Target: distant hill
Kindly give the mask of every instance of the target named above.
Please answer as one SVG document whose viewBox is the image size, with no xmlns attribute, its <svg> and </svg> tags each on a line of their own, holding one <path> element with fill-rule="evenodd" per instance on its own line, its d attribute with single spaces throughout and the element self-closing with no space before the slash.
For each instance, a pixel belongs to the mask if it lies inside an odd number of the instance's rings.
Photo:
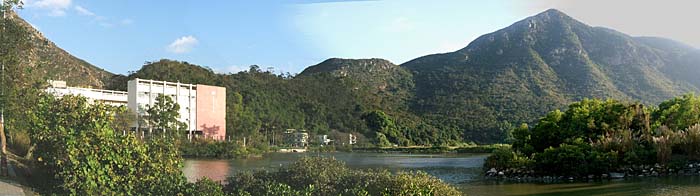
<svg viewBox="0 0 700 196">
<path fill-rule="evenodd" d="M 126 81 L 136 78 L 176 81 L 187 83 L 217 85 L 227 87 L 227 130 L 231 130 L 233 135 L 255 135 L 257 130 L 280 130 L 288 128 L 306 129 L 314 133 L 328 133 L 332 130 L 361 133 L 368 137 L 375 137 L 365 123 L 363 115 L 377 110 L 385 112 L 390 119 L 393 132 L 387 132 L 391 140 L 411 145 L 444 144 L 460 140 L 488 143 L 504 141 L 509 130 L 521 123 L 532 123 L 548 111 L 565 108 L 569 103 L 586 98 L 608 98 L 655 103 L 688 92 L 697 92 L 700 88 L 700 50 L 669 39 L 650 37 L 633 37 L 610 29 L 586 25 L 557 10 L 549 10 L 517 22 L 506 28 L 481 36 L 464 48 L 453 52 L 423 56 L 399 65 L 383 59 L 346 59 L 332 58 L 307 68 L 296 76 L 274 74 L 254 66 L 249 70 L 234 74 L 217 74 L 208 68 L 183 62 L 166 59 L 147 63 L 139 70 L 132 72 L 128 76 L 111 74 L 72 56 L 54 45 L 28 24 L 14 15 L 8 32 L 24 36 L 8 36 L 21 50 L 20 67 L 31 69 L 41 77 L 66 80 L 72 85 L 100 87 L 126 91 Z"/>
<path fill-rule="evenodd" d="M 320 63 L 309 67 L 302 71 L 297 77 L 303 77 L 327 73 L 342 79 L 351 84 L 353 89 L 363 96 L 361 97 L 369 107 L 392 111 L 406 111 L 405 102 L 412 97 L 413 82 L 411 73 L 407 70 L 387 60 L 374 58 L 375 59 L 347 59 L 331 58 Z"/>
<path fill-rule="evenodd" d="M 412 72 L 414 77 L 416 97 L 411 104 L 413 111 L 422 116 L 433 119 L 451 119 L 465 130 L 465 138 L 480 141 L 494 141 L 508 129 L 508 124 L 531 122 L 549 110 L 565 107 L 568 103 L 585 98 L 614 98 L 626 100 L 639 100 L 649 103 L 656 103 L 673 96 L 700 89 L 697 75 L 700 70 L 700 56 L 697 49 L 672 41 L 660 38 L 632 37 L 610 29 L 589 26 L 572 18 L 557 10 L 552 9 L 515 23 L 509 27 L 481 36 L 464 48 L 450 53 L 430 55 L 415 59 L 401 65 Z"/>
<path fill-rule="evenodd" d="M 43 34 L 37 30 L 13 12 L 8 13 L 8 22 L 3 24 L 6 25 L 5 31 L 0 32 L 2 41 L 0 48 L 5 51 L 12 50 L 13 53 L 19 54 L 12 64 L 18 66 L 9 66 L 9 68 L 29 70 L 26 73 L 31 75 L 36 78 L 43 80 L 50 79 L 67 81 L 68 85 L 75 86 L 100 88 L 111 81 L 114 74 L 97 67 L 81 59 L 75 57 L 57 46 L 52 42 L 43 36 Z"/>
<path fill-rule="evenodd" d="M 126 91 L 128 81 L 136 78 L 177 82 L 193 84 L 222 85 L 218 75 L 214 73 L 211 69 L 191 64 L 187 62 L 183 62 L 165 59 L 153 62 L 147 62 L 137 71 L 133 72 L 127 76 L 121 75 L 115 75 L 109 85 L 106 86 L 107 89 Z"/>
</svg>

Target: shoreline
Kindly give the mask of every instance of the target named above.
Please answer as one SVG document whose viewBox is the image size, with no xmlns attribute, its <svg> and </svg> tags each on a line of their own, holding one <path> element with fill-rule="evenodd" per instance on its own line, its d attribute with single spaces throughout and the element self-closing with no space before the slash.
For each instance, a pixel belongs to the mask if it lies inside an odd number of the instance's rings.
<svg viewBox="0 0 700 196">
<path fill-rule="evenodd" d="M 485 171 L 481 176 L 486 180 L 491 180 L 511 182 L 543 182 L 547 183 L 568 182 L 586 182 L 602 180 L 630 179 L 641 178 L 671 177 L 692 176 L 700 176 L 700 162 L 689 162 L 682 165 L 681 167 L 656 164 L 652 165 L 641 165 L 625 166 L 615 171 L 601 172 L 598 174 L 591 174 L 583 176 L 546 175 L 536 175 L 532 169 L 516 168 L 509 168 L 499 170 L 495 168 L 491 168 Z"/>
</svg>

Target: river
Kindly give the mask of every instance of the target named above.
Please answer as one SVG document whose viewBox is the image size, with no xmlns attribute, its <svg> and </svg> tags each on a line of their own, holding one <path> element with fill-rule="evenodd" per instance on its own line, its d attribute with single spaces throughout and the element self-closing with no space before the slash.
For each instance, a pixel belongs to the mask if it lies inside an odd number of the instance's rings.
<svg viewBox="0 0 700 196">
<path fill-rule="evenodd" d="M 505 183 L 486 180 L 480 177 L 482 163 L 488 154 L 417 154 L 395 153 L 339 153 L 274 153 L 258 159 L 215 160 L 197 159 L 189 159 L 185 160 L 183 171 L 189 180 L 193 181 L 204 176 L 220 181 L 224 180 L 227 176 L 239 171 L 247 171 L 259 169 L 274 169 L 294 161 L 303 156 L 319 156 L 334 157 L 345 162 L 350 168 L 381 168 L 394 171 L 401 170 L 421 170 L 437 177 L 446 182 L 453 184 L 466 194 L 479 196 L 502 195 L 564 195 L 568 196 L 583 195 L 700 195 L 700 177 L 691 176 L 647 178 L 620 180 L 607 180 L 598 182 L 576 183 Z"/>
</svg>

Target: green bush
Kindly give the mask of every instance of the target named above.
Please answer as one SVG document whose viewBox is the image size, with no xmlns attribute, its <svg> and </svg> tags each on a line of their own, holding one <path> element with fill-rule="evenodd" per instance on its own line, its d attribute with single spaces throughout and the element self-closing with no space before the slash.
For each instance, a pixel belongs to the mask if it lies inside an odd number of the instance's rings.
<svg viewBox="0 0 700 196">
<path fill-rule="evenodd" d="M 177 150 L 177 140 L 171 137 L 162 138 L 156 137 L 147 141 L 142 141 L 130 134 L 122 135 L 120 131 L 114 131 L 112 127 L 113 114 L 125 108 L 117 108 L 101 104 L 89 104 L 85 98 L 69 96 L 58 99 L 46 95 L 39 100 L 38 110 L 33 111 L 33 117 L 29 120 L 32 127 L 31 138 L 36 144 L 34 155 L 37 162 L 36 175 L 41 183 L 40 192 L 77 195 L 104 195 L 121 194 L 130 195 L 139 194 L 174 195 L 181 192 L 181 188 L 186 184 L 186 180 L 181 171 L 182 160 Z"/>
<path fill-rule="evenodd" d="M 385 170 L 353 170 L 348 168 L 341 162 L 331 158 L 305 157 L 298 161 L 274 172 L 263 171 L 238 173 L 228 178 L 224 191 L 230 193 L 247 193 L 253 195 L 271 195 L 270 191 L 275 191 L 275 195 L 461 195 L 455 188 L 436 178 L 422 172 L 407 173 L 401 172 L 394 174 Z"/>
<path fill-rule="evenodd" d="M 510 149 L 506 149 L 500 148 L 502 149 L 497 149 L 493 151 L 492 155 L 488 157 L 485 161 L 484 165 L 484 169 L 487 170 L 494 168 L 500 171 L 501 170 L 511 168 L 532 168 L 532 160 L 521 153 L 514 152 Z"/>
<path fill-rule="evenodd" d="M 571 104 L 565 112 L 557 110 L 550 112 L 538 121 L 534 128 L 530 129 L 524 124 L 512 131 L 513 147 L 514 152 L 505 150 L 494 151 L 484 164 L 484 169 L 496 168 L 503 169 L 522 167 L 517 161 L 522 160 L 515 152 L 522 153 L 535 159 L 531 163 L 534 167 L 537 175 L 547 175 L 581 177 L 591 174 L 602 174 L 610 172 L 620 172 L 621 168 L 628 166 L 657 164 L 678 166 L 683 161 L 700 160 L 700 101 L 700 97 L 690 94 L 661 103 L 657 109 L 651 109 L 639 103 L 628 103 L 612 100 L 585 99 Z"/>
<path fill-rule="evenodd" d="M 588 174 L 587 168 L 585 167 L 588 161 L 586 149 L 576 145 L 562 144 L 558 147 L 552 147 L 545 149 L 543 153 L 536 154 L 535 159 L 537 164 L 535 168 L 538 173 L 549 175 L 578 176 L 583 176 Z"/>
<path fill-rule="evenodd" d="M 226 195 L 224 192 L 220 183 L 213 181 L 210 179 L 205 177 L 203 178 L 196 181 L 198 182 L 188 184 L 186 190 L 184 191 L 185 195 L 194 196 L 221 196 Z"/>
</svg>

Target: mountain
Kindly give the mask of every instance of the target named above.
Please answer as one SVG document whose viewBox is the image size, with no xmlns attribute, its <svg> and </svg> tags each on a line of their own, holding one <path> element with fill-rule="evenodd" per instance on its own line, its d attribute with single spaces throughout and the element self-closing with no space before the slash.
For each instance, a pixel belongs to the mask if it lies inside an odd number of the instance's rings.
<svg viewBox="0 0 700 196">
<path fill-rule="evenodd" d="M 465 130 L 465 137 L 470 140 L 483 141 L 496 141 L 515 123 L 532 122 L 549 110 L 565 107 L 568 103 L 585 98 L 613 98 L 625 100 L 639 100 L 649 103 L 657 103 L 663 100 L 683 93 L 698 91 L 700 84 L 698 77 L 700 70 L 700 56 L 697 49 L 672 41 L 660 38 L 634 37 L 609 29 L 586 25 L 557 10 L 551 9 L 513 24 L 495 32 L 481 36 L 462 49 L 449 53 L 429 55 L 412 60 L 401 65 L 412 72 L 415 88 L 415 98 L 410 104 L 413 112 L 425 118 L 451 122 Z"/>
<path fill-rule="evenodd" d="M 111 81 L 114 74 L 97 67 L 81 59 L 75 57 L 57 46 L 31 25 L 18 16 L 15 12 L 9 12 L 6 22 L 1 23 L 6 26 L 0 33 L 2 41 L 0 47 L 4 52 L 18 54 L 13 58 L 2 58 L 7 60 L 8 69 L 16 69 L 8 71 L 17 71 L 24 70 L 21 77 L 30 77 L 39 80 L 45 80 L 50 79 L 67 81 L 68 85 L 75 86 L 101 88 Z"/>
<path fill-rule="evenodd" d="M 365 105 L 374 108 L 391 111 L 406 111 L 407 109 L 405 102 L 411 99 L 413 86 L 412 77 L 411 73 L 407 70 L 387 60 L 375 58 L 371 59 L 350 59 L 330 58 L 316 65 L 310 66 L 301 72 L 297 77 L 306 77 L 321 74 L 328 74 L 340 78 L 351 85 L 351 88 L 357 92 L 364 101 Z"/>
<path fill-rule="evenodd" d="M 653 37 L 634 37 L 606 28 L 589 26 L 557 10 L 549 10 L 517 22 L 503 29 L 481 36 L 462 49 L 453 52 L 423 56 L 398 65 L 383 59 L 348 59 L 332 58 L 307 68 L 296 76 L 280 75 L 251 66 L 250 70 L 233 74 L 218 74 L 208 68 L 184 62 L 169 60 L 148 62 L 140 69 L 125 76 L 112 74 L 72 56 L 50 42 L 28 24 L 13 14 L 0 43 L 0 47 L 22 57 L 3 61 L 19 61 L 18 66 L 8 69 L 22 75 L 14 79 L 64 79 L 71 85 L 99 87 L 125 91 L 126 80 L 141 78 L 223 86 L 227 88 L 227 127 L 233 136 L 241 136 L 260 141 L 276 137 L 274 131 L 290 128 L 309 130 L 313 134 L 319 133 L 330 134 L 337 130 L 344 133 L 358 133 L 370 138 L 378 138 L 381 131 L 390 142 L 403 145 L 451 144 L 462 141 L 473 141 L 483 143 L 501 142 L 507 139 L 508 131 L 521 123 L 533 123 L 541 116 L 554 109 L 564 109 L 569 103 L 586 98 L 613 98 L 654 104 L 671 97 L 690 92 L 699 92 L 700 83 L 700 50 L 673 40 Z M 373 130 L 366 124 L 368 117 L 381 121 L 381 130 Z"/>
</svg>

